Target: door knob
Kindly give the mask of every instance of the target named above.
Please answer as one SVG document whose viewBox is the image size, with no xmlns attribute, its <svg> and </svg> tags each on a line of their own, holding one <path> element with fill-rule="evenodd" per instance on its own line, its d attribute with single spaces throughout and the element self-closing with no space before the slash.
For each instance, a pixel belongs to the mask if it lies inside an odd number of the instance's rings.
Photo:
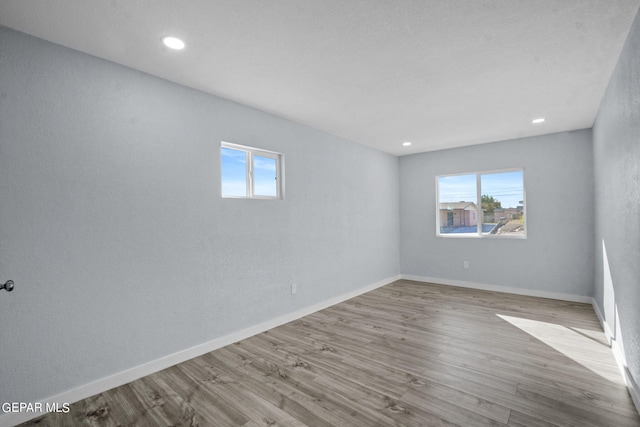
<svg viewBox="0 0 640 427">
<path fill-rule="evenodd" d="M 13 290 L 14 288 L 14 284 L 13 280 L 9 280 L 4 283 L 5 284 L 0 285 L 0 290 L 3 289 L 4 289 L 9 292 Z"/>
</svg>

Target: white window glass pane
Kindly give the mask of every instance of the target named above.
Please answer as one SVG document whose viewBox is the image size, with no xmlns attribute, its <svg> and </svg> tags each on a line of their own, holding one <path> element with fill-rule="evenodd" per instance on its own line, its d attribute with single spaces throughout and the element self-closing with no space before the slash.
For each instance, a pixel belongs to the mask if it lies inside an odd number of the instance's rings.
<svg viewBox="0 0 640 427">
<path fill-rule="evenodd" d="M 247 197 L 247 152 L 239 150 L 221 147 L 221 172 L 222 196 L 234 196 Z"/>
<path fill-rule="evenodd" d="M 467 175 L 444 176 L 438 177 L 439 217 L 439 222 L 440 234 L 473 235 L 477 235 L 477 182 L 475 173 Z"/>
<path fill-rule="evenodd" d="M 482 233 L 500 235 L 525 235 L 524 198 L 523 171 L 519 171 L 485 174 L 481 175 L 481 203 L 483 212 L 482 219 Z"/>
<path fill-rule="evenodd" d="M 254 185 L 254 195 L 259 196 L 268 196 L 277 197 L 277 162 L 275 158 L 266 157 L 255 155 L 253 157 Z"/>
</svg>

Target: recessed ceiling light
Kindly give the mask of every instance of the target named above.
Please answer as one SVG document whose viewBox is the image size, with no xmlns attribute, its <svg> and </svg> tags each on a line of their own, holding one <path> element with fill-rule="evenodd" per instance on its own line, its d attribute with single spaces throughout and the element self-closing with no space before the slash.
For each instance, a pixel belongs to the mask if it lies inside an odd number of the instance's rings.
<svg viewBox="0 0 640 427">
<path fill-rule="evenodd" d="M 405 146 L 411 146 L 412 144 L 411 142 L 407 141 L 408 142 L 403 142 L 402 145 Z"/>
<path fill-rule="evenodd" d="M 545 122 L 546 119 L 544 118 L 536 118 L 531 121 L 531 123 L 535 124 L 539 124 Z"/>
<path fill-rule="evenodd" d="M 171 49 L 177 50 L 181 50 L 185 47 L 185 43 L 181 40 L 178 38 L 170 36 L 164 36 L 161 40 L 165 46 Z"/>
</svg>

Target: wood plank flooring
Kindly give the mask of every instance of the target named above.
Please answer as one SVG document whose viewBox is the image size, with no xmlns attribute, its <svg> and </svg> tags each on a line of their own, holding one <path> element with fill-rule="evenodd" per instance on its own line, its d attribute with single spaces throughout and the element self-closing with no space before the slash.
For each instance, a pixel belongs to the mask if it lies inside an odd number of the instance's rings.
<svg viewBox="0 0 640 427">
<path fill-rule="evenodd" d="M 640 418 L 633 405 L 591 305 L 405 281 L 399 281 L 314 314 L 71 405 L 69 414 L 49 414 L 23 425 L 54 426 L 384 426 L 640 426 Z"/>
</svg>

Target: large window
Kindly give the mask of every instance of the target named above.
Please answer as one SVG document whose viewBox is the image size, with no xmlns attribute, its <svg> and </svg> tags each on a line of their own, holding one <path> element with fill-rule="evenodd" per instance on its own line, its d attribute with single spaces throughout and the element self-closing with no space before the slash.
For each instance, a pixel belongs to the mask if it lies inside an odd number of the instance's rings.
<svg viewBox="0 0 640 427">
<path fill-rule="evenodd" d="M 526 237 L 525 210 L 524 169 L 509 170 L 455 175 L 445 175 L 436 177 L 437 217 L 436 233 L 440 236 L 463 237 L 488 237 L 501 236 Z"/>
<path fill-rule="evenodd" d="M 222 197 L 239 198 L 278 199 L 282 198 L 283 189 L 282 172 L 283 154 L 240 145 L 222 142 L 221 147 L 221 191 Z"/>
</svg>

